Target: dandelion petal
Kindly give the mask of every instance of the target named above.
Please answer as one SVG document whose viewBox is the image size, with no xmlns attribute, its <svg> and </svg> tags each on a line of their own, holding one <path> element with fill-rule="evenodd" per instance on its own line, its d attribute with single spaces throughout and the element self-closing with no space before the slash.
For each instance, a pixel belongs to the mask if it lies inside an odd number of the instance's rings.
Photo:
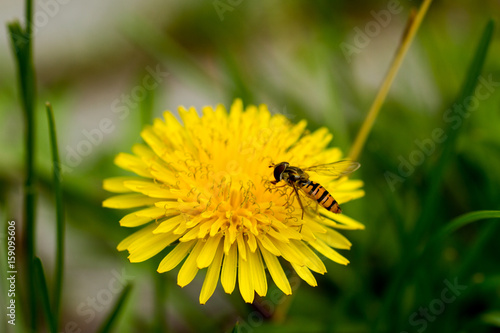
<svg viewBox="0 0 500 333">
<path fill-rule="evenodd" d="M 253 253 L 249 253 L 248 260 L 251 270 L 254 283 L 255 290 L 259 296 L 264 296 L 267 294 L 267 284 L 266 275 L 264 270 L 264 266 L 262 260 L 261 255 L 258 249 Z"/>
<path fill-rule="evenodd" d="M 196 241 L 187 242 L 181 243 L 174 247 L 170 253 L 160 262 L 157 272 L 161 273 L 169 271 L 177 266 L 186 256 L 192 248 L 196 242 Z"/>
<path fill-rule="evenodd" d="M 221 277 L 221 283 L 226 293 L 231 294 L 234 289 L 236 281 L 237 269 L 237 249 L 236 244 L 230 247 L 228 254 L 225 254 Z"/>
<path fill-rule="evenodd" d="M 181 268 L 178 275 L 177 282 L 179 286 L 183 287 L 190 283 L 195 277 L 199 269 L 196 264 L 196 260 L 202 249 L 204 244 L 200 239 L 196 244 Z"/>
<path fill-rule="evenodd" d="M 314 287 L 318 285 L 317 284 L 316 280 L 311 272 L 307 267 L 303 266 L 299 266 L 293 263 L 291 263 L 294 269 L 300 277 L 310 285 Z"/>
<path fill-rule="evenodd" d="M 254 292 L 254 283 L 250 265 L 249 260 L 243 260 L 242 257 L 239 257 L 238 274 L 238 281 L 240 292 L 245 302 L 249 303 L 253 303 L 255 293 Z"/>
<path fill-rule="evenodd" d="M 276 256 L 273 255 L 265 249 L 261 248 L 261 252 L 269 271 L 272 278 L 276 284 L 286 295 L 290 295 L 292 293 L 290 285 L 281 265 L 278 260 Z"/>
<path fill-rule="evenodd" d="M 223 244 L 219 242 L 217 250 L 212 262 L 209 267 L 200 293 L 200 299 L 199 297 L 200 304 L 205 304 L 215 291 L 219 277 L 221 269 L 221 265 L 223 254 L 224 254 L 223 249 Z"/>
<path fill-rule="evenodd" d="M 197 264 L 199 269 L 207 267 L 211 264 L 214 257 L 218 248 L 218 246 L 222 237 L 223 236 L 219 234 L 218 236 L 208 238 L 203 248 L 203 249 L 197 259 Z"/>
</svg>

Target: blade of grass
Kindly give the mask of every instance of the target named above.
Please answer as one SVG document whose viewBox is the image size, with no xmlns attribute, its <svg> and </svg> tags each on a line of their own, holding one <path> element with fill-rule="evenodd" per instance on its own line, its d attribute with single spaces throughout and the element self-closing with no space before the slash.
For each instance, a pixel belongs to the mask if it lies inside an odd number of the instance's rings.
<svg viewBox="0 0 500 333">
<path fill-rule="evenodd" d="M 124 288 L 120 296 L 113 309 L 110 313 L 108 317 L 98 331 L 98 332 L 103 333 L 111 332 L 112 327 L 115 323 L 118 316 L 127 299 L 132 287 L 132 283 L 128 283 Z"/>
<path fill-rule="evenodd" d="M 421 215 L 416 224 L 415 230 L 407 245 L 407 250 L 403 251 L 404 254 L 389 285 L 382 305 L 381 312 L 373 326 L 374 331 L 378 331 L 384 320 L 390 322 L 389 318 L 393 313 L 393 304 L 402 285 L 408 272 L 414 265 L 411 259 L 415 256 L 416 246 L 422 239 L 422 234 L 430 223 L 436 222 L 431 218 L 440 203 L 439 196 L 444 171 L 446 166 L 453 155 L 453 151 L 458 131 L 451 130 L 448 139 L 444 144 L 443 152 L 441 157 L 434 168 L 430 178 L 430 188 L 425 198 Z M 484 30 L 479 44 L 472 62 L 467 73 L 466 79 L 464 83 L 462 91 L 457 101 L 461 102 L 468 96 L 470 96 L 476 84 L 481 72 L 491 40 L 494 28 L 494 22 L 490 20 Z"/>
<path fill-rule="evenodd" d="M 36 184 L 35 161 L 35 109 L 34 105 L 36 97 L 35 74 L 33 63 L 32 40 L 33 4 L 32 0 L 26 0 L 25 17 L 26 27 L 23 29 L 18 21 L 7 24 L 18 69 L 21 102 L 25 117 L 24 119 L 25 149 L 25 165 L 26 169 L 24 191 L 24 225 L 22 237 L 22 243 L 26 244 L 26 253 L 24 259 L 26 266 L 27 289 L 29 309 L 29 326 L 33 331 L 37 330 L 37 316 L 34 274 L 35 242 Z"/>
<path fill-rule="evenodd" d="M 455 152 L 455 147 L 461 132 L 462 126 L 455 129 L 449 124 L 446 132 L 448 136 L 446 141 L 444 142 L 440 157 L 433 167 L 429 177 L 429 182 L 430 186 L 424 196 L 421 213 L 415 224 L 415 226 L 407 248 L 406 253 L 412 252 L 426 244 L 426 254 L 420 258 L 421 265 L 414 265 L 418 269 L 428 269 L 430 264 L 424 263 L 424 259 L 437 258 L 442 250 L 439 243 L 433 243 L 433 236 L 429 240 L 428 235 L 438 235 L 443 231 L 438 230 L 440 224 L 435 221 L 434 217 L 438 215 L 438 210 L 441 204 L 442 191 L 447 169 L 453 162 L 456 157 Z M 460 93 L 453 106 L 458 105 L 465 105 L 466 100 L 475 94 L 475 88 L 478 82 L 490 47 L 495 26 L 492 19 L 486 25 L 484 29 L 473 59 L 469 67 Z M 438 275 L 434 274 L 439 270 L 431 270 L 428 275 L 429 280 L 437 279 Z M 420 302 L 416 299 L 414 305 L 417 306 Z M 428 284 L 423 287 L 430 288 L 431 284 Z M 432 242 L 434 246 L 427 246 Z M 431 277 L 433 273 L 436 277 Z M 418 294 L 423 295 L 422 291 Z M 465 122 L 465 118 L 461 120 Z M 412 279 L 405 279 L 408 281 Z"/>
<path fill-rule="evenodd" d="M 438 238 L 443 238 L 447 235 L 469 224 L 480 220 L 492 218 L 500 218 L 500 211 L 476 211 L 474 212 L 466 213 L 454 219 L 449 223 L 444 226 L 436 235 L 435 238 L 440 239 Z"/>
<path fill-rule="evenodd" d="M 487 219 L 500 218 L 500 211 L 476 211 L 474 212 L 466 213 L 454 219 L 441 228 L 429 241 L 426 246 L 420 251 L 413 250 L 404 262 L 404 267 L 405 271 L 398 271 L 398 275 L 395 279 L 402 280 L 405 276 L 402 274 L 406 274 L 414 267 L 424 267 L 429 268 L 422 261 L 427 259 L 430 257 L 438 257 L 437 255 L 432 256 L 431 252 L 436 252 L 440 248 L 439 245 L 442 244 L 445 238 L 457 230 L 471 223 Z M 387 297 L 395 298 L 395 293 L 399 290 L 391 286 L 388 293 L 386 293 Z M 383 309 L 385 309 L 386 303 L 383 304 Z M 395 312 L 390 314 L 394 315 Z"/>
<path fill-rule="evenodd" d="M 493 211 L 486 210 L 482 211 L 476 211 L 464 214 L 454 219 L 442 227 L 430 238 L 425 247 L 418 256 L 421 258 L 426 257 L 426 255 L 429 255 L 428 252 L 432 252 L 432 249 L 436 246 L 443 243 L 443 240 L 448 236 L 457 230 L 471 223 L 487 219 L 493 219 L 500 218 L 500 211 Z"/>
<path fill-rule="evenodd" d="M 483 322 L 499 328 L 500 328 L 500 311 L 492 311 L 487 313 L 486 313 L 481 316 L 481 321 L 483 321 Z"/>
<path fill-rule="evenodd" d="M 412 237 L 408 243 L 406 253 L 410 253 L 414 248 L 418 247 L 421 242 L 427 243 L 427 239 L 426 234 L 429 234 L 439 226 L 433 218 L 440 204 L 441 191 L 444 181 L 446 168 L 450 165 L 455 156 L 455 146 L 463 125 L 455 130 L 450 123 L 446 131 L 448 136 L 447 140 L 443 143 L 442 153 L 436 164 L 432 169 L 430 176 L 430 185 L 428 190 L 425 194 L 421 213 L 415 224 L 415 227 L 412 233 Z M 493 36 L 495 25 L 494 20 L 489 20 L 485 26 L 472 61 L 469 67 L 461 90 L 453 105 L 464 105 L 466 99 L 474 95 L 475 89 L 479 80 Z M 440 247 L 427 247 L 427 249 L 434 248 L 438 250 Z M 429 257 L 435 257 L 435 255 L 429 254 Z M 461 120 L 465 122 L 465 117 Z M 431 253 L 428 249 L 427 253 Z"/>
<path fill-rule="evenodd" d="M 429 270 L 434 271 L 440 270 L 436 266 L 434 270 L 431 265 L 435 266 L 440 264 L 437 262 L 428 263 L 428 258 L 440 258 L 443 251 L 443 245 L 446 238 L 459 229 L 472 223 L 490 219 L 495 219 L 493 221 L 498 222 L 500 217 L 500 211 L 476 211 L 474 212 L 466 213 L 454 219 L 439 229 L 420 252 L 415 254 L 415 256 L 409 260 L 416 268 L 421 268 L 414 273 L 421 273 L 429 280 L 420 287 L 416 287 L 419 291 L 419 295 L 425 292 L 433 279 L 429 277 Z M 451 273 L 451 275 L 463 280 L 467 279 L 464 268 L 464 262 L 459 268 L 456 274 Z M 494 223 L 486 224 L 481 230 L 481 235 L 485 231 L 491 230 Z M 432 299 L 432 294 L 420 298 L 427 299 Z M 475 249 L 479 241 L 470 248 Z M 415 279 L 417 283 L 422 281 L 422 279 Z M 449 332 L 453 332 L 454 331 L 452 327 L 450 327 Z M 438 277 L 441 278 L 442 274 Z"/>
<path fill-rule="evenodd" d="M 434 224 L 432 217 L 440 203 L 440 191 L 443 181 L 446 167 L 454 157 L 454 149 L 461 128 L 453 129 L 451 123 L 447 131 L 448 138 L 443 144 L 442 154 L 433 168 L 430 177 L 430 185 L 422 206 L 422 212 L 416 224 L 415 230 L 413 232 L 415 240 L 420 241 L 422 234 Z M 490 20 L 486 25 L 472 62 L 469 67 L 461 92 L 453 105 L 464 105 L 464 100 L 473 95 L 485 61 L 492 38 L 495 26 L 494 21 Z"/>
<path fill-rule="evenodd" d="M 234 327 L 231 332 L 234 333 L 240 333 L 239 321 L 238 323 L 237 321 Z"/>
<path fill-rule="evenodd" d="M 484 252 L 484 248 L 488 243 L 493 241 L 493 238 L 496 238 L 498 234 L 499 225 L 490 221 L 480 232 L 476 239 L 474 246 L 470 248 L 467 252 L 465 256 L 461 261 L 456 274 L 458 276 L 463 276 L 468 269 L 475 263 L 476 263 L 481 256 Z"/>
<path fill-rule="evenodd" d="M 360 129 L 349 154 L 349 158 L 355 160 L 358 158 L 366 142 L 368 136 L 379 113 L 383 103 L 396 76 L 409 48 L 432 1 L 433 0 L 425 0 L 420 7 L 417 13 L 412 12 L 400 45 L 396 53 L 394 60 L 391 65 L 372 105 L 365 120 Z"/>
<path fill-rule="evenodd" d="M 53 302 L 52 300 L 54 317 L 56 323 L 59 323 L 61 296 L 63 284 L 64 260 L 64 241 L 65 233 L 64 214 L 62 194 L 62 177 L 61 166 L 58 149 L 55 122 L 51 104 L 47 102 L 46 105 L 46 110 L 48 119 L 53 168 L 53 188 L 55 197 L 56 211 L 56 253 L 55 276 Z"/>
<path fill-rule="evenodd" d="M 36 286 L 39 293 L 41 299 L 42 309 L 49 327 L 50 332 L 55 333 L 57 332 L 56 325 L 50 307 L 49 295 L 44 272 L 43 266 L 41 260 L 37 257 L 35 257 L 34 262 L 34 267 Z"/>
</svg>

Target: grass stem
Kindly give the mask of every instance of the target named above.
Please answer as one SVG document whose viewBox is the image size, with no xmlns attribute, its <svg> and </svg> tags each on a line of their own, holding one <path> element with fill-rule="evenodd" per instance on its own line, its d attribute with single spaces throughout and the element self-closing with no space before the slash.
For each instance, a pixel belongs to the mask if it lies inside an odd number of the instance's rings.
<svg viewBox="0 0 500 333">
<path fill-rule="evenodd" d="M 425 0 L 416 14 L 412 13 L 409 18 L 407 26 L 398 50 L 397 51 L 394 59 L 388 71 L 364 122 L 354 142 L 348 157 L 353 160 L 357 160 L 366 142 L 368 136 L 378 115 L 392 84 L 401 65 L 413 40 L 430 5 L 433 0 Z"/>
<path fill-rule="evenodd" d="M 53 166 L 53 187 L 55 196 L 56 210 L 56 253 L 55 276 L 53 295 L 53 312 L 55 324 L 59 322 L 61 298 L 63 283 L 64 261 L 64 243 L 65 233 L 64 214 L 62 194 L 62 172 L 58 149 L 55 122 L 51 104 L 47 102 L 46 105 L 46 110 L 48 119 Z"/>
<path fill-rule="evenodd" d="M 37 331 L 37 312 L 36 305 L 34 264 L 36 244 L 35 239 L 36 186 L 35 160 L 35 141 L 36 135 L 35 130 L 36 126 L 35 107 L 36 94 L 35 79 L 35 73 L 33 65 L 32 34 L 32 30 L 33 4 L 32 0 L 26 0 L 26 5 L 25 16 L 26 25 L 23 29 L 18 21 L 13 22 L 8 25 L 9 32 L 15 57 L 17 63 L 21 102 L 24 113 L 25 157 L 24 209 L 24 226 L 22 236 L 21 234 L 22 241 L 26 246 L 26 252 L 23 259 L 26 266 L 26 278 L 29 309 L 29 326 L 33 331 Z"/>
</svg>

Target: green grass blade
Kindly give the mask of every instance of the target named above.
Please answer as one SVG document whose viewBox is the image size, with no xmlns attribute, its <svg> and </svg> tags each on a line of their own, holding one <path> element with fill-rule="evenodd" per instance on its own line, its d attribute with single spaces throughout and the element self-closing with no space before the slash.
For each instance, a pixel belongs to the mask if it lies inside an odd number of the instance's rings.
<svg viewBox="0 0 500 333">
<path fill-rule="evenodd" d="M 416 247 L 423 239 L 424 234 L 430 230 L 435 221 L 433 217 L 441 202 L 440 197 L 440 192 L 444 177 L 444 173 L 453 156 L 456 140 L 460 131 L 452 129 L 451 124 L 447 132 L 448 138 L 444 143 L 442 154 L 430 175 L 430 187 L 425 197 L 421 214 L 416 223 L 416 226 L 408 243 L 405 255 L 401 258 L 400 263 L 388 288 L 382 307 L 381 312 L 373 328 L 374 331 L 380 331 L 382 323 L 391 324 L 390 318 L 397 310 L 395 307 L 395 300 L 405 281 L 407 281 L 408 272 L 414 267 L 412 260 L 415 256 Z M 456 100 L 456 104 L 462 104 L 467 97 L 472 95 L 476 86 L 481 73 L 492 38 L 495 25 L 491 19 L 486 25 L 472 61 L 469 67 L 461 92 Z M 384 329 L 390 329 L 395 327 L 384 327 Z"/>
<path fill-rule="evenodd" d="M 404 280 L 404 278 L 411 268 L 418 267 L 426 267 L 421 261 L 432 256 L 430 253 L 435 252 L 438 247 L 446 237 L 457 230 L 474 222 L 487 219 L 500 218 L 500 211 L 476 211 L 474 212 L 466 213 L 454 219 L 441 228 L 429 241 L 425 248 L 421 252 L 412 251 L 409 255 L 403 266 L 398 270 L 397 275 L 394 280 L 400 283 Z M 392 286 L 386 294 L 386 298 L 392 299 L 396 297 L 399 289 Z M 388 306 L 389 303 L 385 302 L 383 306 Z M 384 308 L 385 312 L 388 309 Z"/>
<path fill-rule="evenodd" d="M 454 219 L 449 223 L 443 227 L 436 237 L 442 238 L 455 231 L 469 224 L 480 220 L 492 218 L 500 218 L 500 211 L 476 211 L 474 212 L 466 213 Z"/>
<path fill-rule="evenodd" d="M 470 66 L 467 79 L 465 83 L 462 88 L 461 97 L 460 102 L 463 102 L 465 98 L 472 95 L 475 88 L 485 61 L 486 55 L 490 46 L 494 34 L 495 26 L 495 21 L 491 18 L 486 25 L 483 31 L 482 37 L 480 41 L 474 58 Z"/>
<path fill-rule="evenodd" d="M 26 29 L 23 29 L 18 21 L 14 21 L 8 25 L 9 32 L 18 70 L 20 90 L 21 102 L 26 117 L 32 116 L 34 111 L 35 93 L 35 87 L 33 63 L 32 58 L 31 35 Z"/>
<path fill-rule="evenodd" d="M 24 66 L 26 51 L 27 37 L 25 32 L 18 21 L 11 22 L 7 25 L 9 33 L 11 40 L 12 46 L 17 63 L 19 73 L 23 74 L 23 72 L 26 68 Z M 23 98 L 24 96 L 25 88 L 20 90 Z M 24 80 L 20 80 L 21 87 L 23 88 Z M 24 97 L 21 101 L 23 104 L 25 100 Z M 20 75 L 20 78 L 26 77 L 24 75 Z"/>
<path fill-rule="evenodd" d="M 26 6 L 25 11 L 25 17 L 27 25 L 26 29 L 27 31 L 28 36 L 31 40 L 32 32 L 33 12 L 33 0 L 26 0 L 25 3 Z"/>
<path fill-rule="evenodd" d="M 33 5 L 31 0 L 26 0 L 26 18 L 25 16 L 26 27 L 23 29 L 18 21 L 13 22 L 8 25 L 8 28 L 17 65 L 20 91 L 21 103 L 24 112 L 25 157 L 25 166 L 26 170 L 24 190 L 24 224 L 23 233 L 21 237 L 24 244 L 26 244 L 26 254 L 24 260 L 26 267 L 26 271 L 27 289 L 29 309 L 29 326 L 33 331 L 37 331 L 37 315 L 34 274 L 35 242 L 36 183 L 35 162 L 35 123 L 36 119 L 35 114 L 36 87 L 35 82 L 35 73 L 33 64 L 32 39 Z"/>
<path fill-rule="evenodd" d="M 495 327 L 499 327 L 500 329 L 500 311 L 492 311 L 481 316 L 481 320 L 486 323 L 491 325 Z"/>
<path fill-rule="evenodd" d="M 128 283 L 124 288 L 115 306 L 102 326 L 98 332 L 103 333 L 105 333 L 110 332 L 120 312 L 120 311 L 127 299 L 132 287 L 132 283 Z"/>
<path fill-rule="evenodd" d="M 41 260 L 37 257 L 35 257 L 34 262 L 34 266 L 36 286 L 39 293 L 41 299 L 42 309 L 49 327 L 50 332 L 57 333 L 56 325 L 50 307 L 49 295 L 44 272 L 43 266 Z"/>
<path fill-rule="evenodd" d="M 448 138 L 443 144 L 442 154 L 430 175 L 430 188 L 424 200 L 422 212 L 416 224 L 413 238 L 420 242 L 422 234 L 430 229 L 434 222 L 432 218 L 441 202 L 439 199 L 440 191 L 443 181 L 446 168 L 454 157 L 454 152 L 455 144 L 460 132 L 460 128 L 453 129 L 451 123 L 447 131 Z M 485 27 L 474 57 L 469 67 L 465 81 L 462 90 L 454 104 L 460 105 L 464 105 L 464 100 L 473 95 L 485 61 L 492 38 L 495 26 L 494 21 L 490 20 Z"/>
<path fill-rule="evenodd" d="M 420 259 L 423 257 L 425 257 L 428 252 L 432 252 L 435 246 L 437 246 L 443 242 L 445 238 L 457 230 L 474 222 L 487 219 L 491 219 L 500 218 L 500 211 L 489 211 L 485 210 L 483 211 L 476 211 L 464 214 L 454 219 L 442 227 L 429 240 L 426 246 L 422 252 L 418 255 Z"/>
<path fill-rule="evenodd" d="M 240 332 L 239 323 L 240 322 L 236 322 L 236 323 L 232 331 L 232 333 L 238 333 Z"/>
<path fill-rule="evenodd" d="M 46 103 L 46 110 L 48 119 L 53 168 L 53 188 L 55 197 L 56 211 L 56 253 L 55 276 L 53 302 L 52 300 L 55 322 L 59 323 L 61 297 L 63 284 L 64 260 L 64 245 L 65 231 L 64 214 L 62 194 L 62 177 L 61 166 L 58 149 L 55 122 L 52 107 L 50 103 Z"/>
<path fill-rule="evenodd" d="M 480 231 L 473 246 L 467 251 L 465 255 L 461 261 L 459 266 L 456 271 L 456 276 L 463 276 L 478 260 L 483 255 L 485 247 L 490 242 L 494 241 L 493 238 L 495 238 L 498 233 L 499 225 L 491 220 L 491 221 L 486 222 L 486 225 Z"/>
</svg>

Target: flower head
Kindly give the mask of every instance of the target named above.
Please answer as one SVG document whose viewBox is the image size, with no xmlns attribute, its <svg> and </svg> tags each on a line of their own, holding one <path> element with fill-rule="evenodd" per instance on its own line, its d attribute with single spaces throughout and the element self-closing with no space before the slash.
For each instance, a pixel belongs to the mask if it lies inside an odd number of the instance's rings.
<svg viewBox="0 0 500 333">
<path fill-rule="evenodd" d="M 141 262 L 154 256 L 167 247 L 173 246 L 157 268 L 160 273 L 170 271 L 183 262 L 176 279 L 181 288 L 190 283 L 201 269 L 208 268 L 200 295 L 200 303 L 204 304 L 213 293 L 220 278 L 225 293 L 233 293 L 237 279 L 240 292 L 245 302 L 252 302 L 255 293 L 264 297 L 267 292 L 266 268 L 277 286 L 286 294 L 293 292 L 282 264 L 286 264 L 310 285 L 317 286 L 311 270 L 324 275 L 326 268 L 318 254 L 344 265 L 349 262 L 334 249 L 350 249 L 351 243 L 335 229 L 364 229 L 363 225 L 344 215 L 334 214 L 321 207 L 315 207 L 313 201 L 304 197 L 306 213 L 302 219 L 302 210 L 292 187 L 282 184 L 272 185 L 273 170 L 269 168 L 270 163 L 286 161 L 299 167 L 335 162 L 343 157 L 339 148 L 327 148 L 332 136 L 325 127 L 309 134 L 305 120 L 293 125 L 282 115 L 271 115 L 265 105 L 243 107 L 241 100 L 235 100 L 228 113 L 222 105 L 204 108 L 201 118 L 194 109 L 178 108 L 183 125 L 169 112 L 164 112 L 164 120 L 157 119 L 140 133 L 146 144 L 134 145 L 132 154 L 120 153 L 115 160 L 116 165 L 138 176 L 110 178 L 104 181 L 104 189 L 120 194 L 103 201 L 105 207 L 135 210 L 120 219 L 121 226 L 139 228 L 118 245 L 118 251 L 128 250 L 130 262 Z M 340 204 L 363 196 L 362 182 L 344 177 L 337 179 L 311 173 L 311 178 L 325 186 Z"/>
</svg>

